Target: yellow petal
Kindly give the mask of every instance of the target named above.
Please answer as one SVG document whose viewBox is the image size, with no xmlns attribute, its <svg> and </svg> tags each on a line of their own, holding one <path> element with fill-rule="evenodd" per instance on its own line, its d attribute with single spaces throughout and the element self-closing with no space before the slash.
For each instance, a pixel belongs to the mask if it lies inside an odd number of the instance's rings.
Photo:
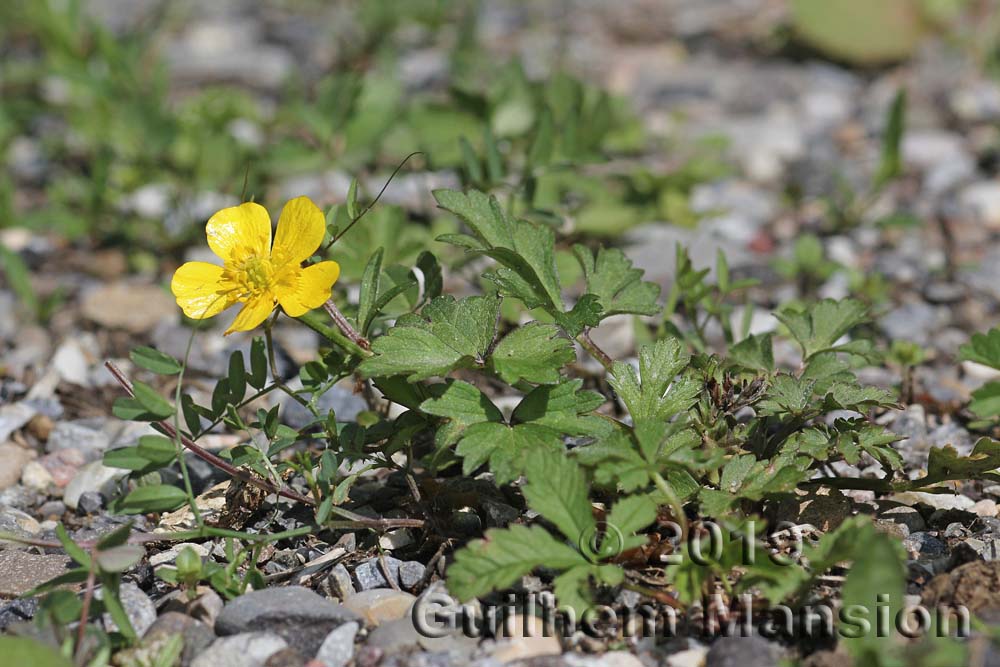
<svg viewBox="0 0 1000 667">
<path fill-rule="evenodd" d="M 315 308 L 319 307 L 330 298 L 332 285 L 336 282 L 340 273 L 339 264 L 333 261 L 323 261 L 289 275 L 275 285 L 275 289 L 278 300 L 285 312 L 292 317 L 298 317 Z"/>
<path fill-rule="evenodd" d="M 236 261 L 243 259 L 250 255 L 267 258 L 271 241 L 271 219 L 265 208 L 253 202 L 248 202 L 237 206 L 223 209 L 214 214 L 209 220 L 206 226 L 206 233 L 209 245 L 213 252 L 225 262 Z"/>
<path fill-rule="evenodd" d="M 224 268 L 204 262 L 187 262 L 177 269 L 172 278 L 171 289 L 185 315 L 194 319 L 202 319 L 214 316 L 227 307 L 231 303 L 221 283 Z"/>
<path fill-rule="evenodd" d="M 272 259 L 278 266 L 289 262 L 299 264 L 310 257 L 321 246 L 325 233 L 325 217 L 321 210 L 308 198 L 303 196 L 288 201 L 281 212 L 272 251 Z"/>
<path fill-rule="evenodd" d="M 260 325 L 270 314 L 274 308 L 274 299 L 271 294 L 266 292 L 261 295 L 254 297 L 247 301 L 229 328 L 225 333 L 227 335 L 235 331 L 249 331 Z"/>
</svg>

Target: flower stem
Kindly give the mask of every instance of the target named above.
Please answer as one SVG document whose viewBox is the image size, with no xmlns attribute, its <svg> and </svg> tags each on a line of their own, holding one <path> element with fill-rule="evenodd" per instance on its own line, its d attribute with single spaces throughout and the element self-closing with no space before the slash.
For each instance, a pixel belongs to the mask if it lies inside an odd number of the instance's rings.
<svg viewBox="0 0 1000 667">
<path fill-rule="evenodd" d="M 366 351 L 371 349 L 369 341 L 358 333 L 351 325 L 345 316 L 339 310 L 331 298 L 324 304 L 324 308 L 344 335 L 354 343 Z"/>
</svg>

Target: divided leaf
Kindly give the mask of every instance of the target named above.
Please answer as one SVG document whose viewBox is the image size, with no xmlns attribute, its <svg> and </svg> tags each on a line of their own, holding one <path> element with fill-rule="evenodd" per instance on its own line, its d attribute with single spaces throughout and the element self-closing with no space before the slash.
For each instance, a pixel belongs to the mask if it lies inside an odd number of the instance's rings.
<svg viewBox="0 0 1000 667">
<path fill-rule="evenodd" d="M 523 576 L 540 566 L 561 569 L 588 563 L 579 552 L 550 535 L 543 527 L 515 525 L 505 529 L 495 529 L 487 531 L 484 539 L 474 540 L 456 553 L 454 561 L 448 571 L 447 585 L 450 592 L 463 601 L 484 595 L 493 590 L 506 588 Z"/>
<path fill-rule="evenodd" d="M 583 270 L 587 285 L 587 293 L 595 295 L 602 306 L 601 319 L 617 314 L 655 315 L 658 311 L 657 299 L 660 293 L 660 286 L 654 283 L 641 281 L 644 271 L 634 268 L 632 263 L 620 249 L 599 248 L 596 257 L 585 245 L 574 245 L 573 251 Z"/>
<path fill-rule="evenodd" d="M 528 481 L 523 488 L 523 494 L 529 506 L 553 524 L 571 541 L 578 544 L 584 539 L 596 534 L 596 526 L 588 495 L 589 486 L 583 468 L 575 461 L 566 457 L 562 451 L 536 450 L 529 454 L 526 465 Z M 588 545 L 579 545 L 584 549 Z"/>
<path fill-rule="evenodd" d="M 456 453 L 463 457 L 463 474 L 470 475 L 487 461 L 498 485 L 512 482 L 525 472 L 525 458 L 529 453 L 541 448 L 561 454 L 563 450 L 563 443 L 555 431 L 536 424 L 524 424 L 513 426 L 492 422 L 481 422 L 467 427 L 462 434 L 461 441 L 456 449 Z"/>
<path fill-rule="evenodd" d="M 825 299 L 804 310 L 785 309 L 774 314 L 788 328 L 792 336 L 799 344 L 803 351 L 803 359 L 807 360 L 814 355 L 824 351 L 839 350 L 854 352 L 851 348 L 836 345 L 837 341 L 855 326 L 868 321 L 867 308 L 863 303 L 852 299 L 837 300 Z"/>
<path fill-rule="evenodd" d="M 448 235 L 438 239 L 489 255 L 503 266 L 492 276 L 503 294 L 522 300 L 528 308 L 543 307 L 552 312 L 560 312 L 564 309 L 554 259 L 554 233 L 551 228 L 540 226 L 524 220 L 517 220 L 504 210 L 494 196 L 473 190 L 466 193 L 450 190 L 437 190 L 433 193 L 439 206 L 461 218 L 473 232 L 475 238 L 464 235 Z"/>
<path fill-rule="evenodd" d="M 963 345 L 959 348 L 959 358 L 964 361 L 970 361 L 981 364 L 1000 370 L 1000 328 L 995 328 L 986 333 L 977 333 L 972 336 L 970 342 Z"/>
<path fill-rule="evenodd" d="M 561 336 L 558 328 L 554 325 L 533 322 L 514 330 L 500 341 L 491 355 L 491 361 L 494 371 L 506 382 L 512 385 L 521 380 L 537 384 L 554 384 L 559 382 L 561 378 L 559 371 L 562 367 L 576 360 L 572 342 L 566 338 Z"/>
<path fill-rule="evenodd" d="M 372 342 L 372 351 L 376 354 L 360 363 L 359 370 L 365 377 L 400 375 L 406 375 L 411 383 L 434 376 L 443 376 L 455 369 L 483 364 L 485 355 L 494 338 L 499 302 L 496 298 L 481 296 L 468 297 L 457 301 L 452 296 L 442 296 L 435 299 L 424 307 L 420 315 L 407 315 L 399 318 L 393 328 Z"/>
<path fill-rule="evenodd" d="M 628 409 L 634 421 L 648 420 L 666 420 L 691 408 L 702 386 L 691 378 L 677 376 L 689 364 L 690 356 L 676 338 L 665 338 L 640 350 L 639 373 L 630 365 L 624 362 L 615 362 L 609 382 Z"/>
</svg>

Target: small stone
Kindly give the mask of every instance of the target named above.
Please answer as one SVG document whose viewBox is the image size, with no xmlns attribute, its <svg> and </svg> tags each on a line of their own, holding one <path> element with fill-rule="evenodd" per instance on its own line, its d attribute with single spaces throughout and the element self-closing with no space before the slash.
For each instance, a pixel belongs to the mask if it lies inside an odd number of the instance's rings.
<svg viewBox="0 0 1000 667">
<path fill-rule="evenodd" d="M 24 537 L 29 537 L 37 535 L 42 531 L 41 527 L 38 521 L 30 515 L 13 507 L 2 507 L 0 510 L 0 530 L 18 535 Z"/>
<path fill-rule="evenodd" d="M 937 558 L 947 555 L 947 548 L 946 544 L 926 531 L 913 533 L 903 540 L 903 545 L 909 554 L 911 558 L 918 560 L 925 560 Z"/>
<path fill-rule="evenodd" d="M 761 637 L 754 635 L 747 637 L 721 637 L 712 644 L 706 657 L 706 667 L 772 667 L 780 663 L 785 654 L 778 645 Z"/>
<path fill-rule="evenodd" d="M 562 647 L 558 637 L 553 635 L 545 636 L 541 622 L 536 619 L 527 620 L 522 615 L 512 615 L 503 626 L 504 639 L 500 639 L 488 650 L 491 658 L 502 664 L 543 656 L 556 655 L 562 654 Z"/>
<path fill-rule="evenodd" d="M 982 517 L 995 517 L 997 514 L 997 504 L 995 501 L 988 499 L 984 499 L 975 503 L 969 510 Z"/>
<path fill-rule="evenodd" d="M 149 557 L 149 563 L 154 568 L 163 565 L 173 564 L 181 551 L 186 548 L 191 548 L 203 558 L 207 557 L 210 551 L 208 547 L 202 544 L 196 543 L 177 543 L 166 550 Z"/>
<path fill-rule="evenodd" d="M 909 534 L 909 530 L 906 525 L 880 518 L 876 518 L 873 523 L 874 526 L 878 531 L 899 539 L 906 538 Z"/>
<path fill-rule="evenodd" d="M 106 485 L 110 485 L 116 480 L 126 475 L 129 471 L 104 466 L 99 459 L 86 464 L 76 474 L 66 487 L 63 497 L 63 501 L 67 507 L 73 510 L 77 509 L 80 497 L 87 492 L 100 492 Z"/>
<path fill-rule="evenodd" d="M 213 589 L 209 588 L 189 605 L 189 614 L 193 617 L 209 625 L 214 625 L 215 621 L 224 607 L 225 603 L 219 595 Z"/>
<path fill-rule="evenodd" d="M 224 636 L 246 632 L 252 628 L 276 634 L 282 637 L 294 648 L 304 655 L 314 655 L 330 631 L 346 622 L 358 620 L 357 615 L 345 606 L 322 597 L 304 587 L 290 586 L 264 589 L 245 594 L 229 602 L 216 619 L 215 627 L 216 633 Z"/>
<path fill-rule="evenodd" d="M 878 513 L 878 517 L 884 520 L 903 525 L 908 529 L 908 533 L 926 530 L 926 522 L 920 514 L 915 508 L 908 506 L 891 507 Z"/>
<path fill-rule="evenodd" d="M 119 587 L 119 598 L 133 628 L 139 636 L 144 635 L 153 624 L 157 617 L 156 607 L 148 595 L 141 590 L 135 583 L 125 582 Z M 102 618 L 106 631 L 111 632 L 118 632 L 119 628 L 109 613 L 105 613 Z M 103 599 L 104 588 L 99 588 L 95 593 L 96 599 Z"/>
<path fill-rule="evenodd" d="M 385 588 L 362 591 L 344 601 L 344 606 L 365 619 L 369 623 L 376 626 L 383 622 L 395 620 L 404 617 L 412 607 L 416 599 L 412 594 Z"/>
<path fill-rule="evenodd" d="M 54 479 L 51 474 L 42 464 L 37 461 L 30 461 L 24 465 L 21 474 L 21 484 L 27 488 L 41 492 L 47 491 L 50 485 L 54 484 Z"/>
<path fill-rule="evenodd" d="M 27 423 L 36 414 L 36 410 L 23 402 L 0 406 L 0 442 L 7 440 L 13 432 L 19 429 Z"/>
<path fill-rule="evenodd" d="M 404 528 L 387 532 L 387 533 L 379 538 L 379 545 L 381 549 L 389 551 L 400 549 L 413 543 L 414 539 L 410 530 Z"/>
<path fill-rule="evenodd" d="M 144 638 L 163 636 L 182 635 L 184 646 L 181 658 L 181 665 L 190 665 L 195 657 L 209 647 L 216 639 L 210 627 L 199 621 L 179 612 L 173 611 L 168 611 L 161 614 L 146 631 Z"/>
<path fill-rule="evenodd" d="M 326 667 L 344 667 L 353 659 L 355 638 L 360 628 L 358 622 L 348 622 L 335 629 L 325 638 L 316 655 L 316 659 Z"/>
<path fill-rule="evenodd" d="M 176 306 L 173 297 L 165 290 L 155 285 L 113 283 L 88 292 L 83 298 L 81 304 L 81 313 L 87 319 L 105 328 L 120 329 L 136 334 L 149 332 L 162 320 L 173 315 Z"/>
<path fill-rule="evenodd" d="M 412 591 L 423 579 L 426 572 L 426 568 L 422 563 L 415 561 L 405 561 L 399 567 L 399 583 L 405 589 Z"/>
<path fill-rule="evenodd" d="M 53 454 L 48 454 L 39 458 L 38 462 L 49 472 L 56 487 L 62 489 L 75 477 L 84 462 L 83 454 L 75 449 L 66 449 Z"/>
<path fill-rule="evenodd" d="M 66 511 L 66 506 L 61 500 L 52 500 L 44 503 L 38 507 L 37 512 L 38 515 L 44 518 L 60 518 Z"/>
<path fill-rule="evenodd" d="M 0 550 L 0 597 L 17 597 L 43 583 L 66 572 L 73 563 L 69 557 L 61 555 L 41 555 L 18 550 Z"/>
<path fill-rule="evenodd" d="M 343 600 L 356 593 L 355 588 L 350 574 L 342 563 L 339 563 L 331 569 L 327 579 L 327 583 L 329 594 L 341 600 Z"/>
<path fill-rule="evenodd" d="M 90 424 L 83 422 L 58 422 L 53 429 L 46 444 L 46 452 L 52 453 L 71 448 L 82 452 L 86 461 L 94 461 L 102 458 L 104 451 L 110 446 L 110 439 L 106 433 Z"/>
<path fill-rule="evenodd" d="M 105 500 L 101 493 L 96 491 L 87 491 L 81 494 L 77 502 L 77 513 L 81 515 L 86 515 L 95 513 L 101 509 L 105 504 Z"/>
<path fill-rule="evenodd" d="M 287 642 L 282 637 L 270 632 L 247 632 L 217 639 L 203 652 L 192 660 L 191 667 L 263 667 L 270 656 L 287 647 Z"/>
<path fill-rule="evenodd" d="M 592 655 L 568 654 L 563 658 L 568 667 L 644 667 L 643 662 L 633 654 L 626 651 L 608 651 L 598 655 Z"/>
<path fill-rule="evenodd" d="M 1000 182 L 992 181 L 981 181 L 967 186 L 959 193 L 959 203 L 978 221 L 989 228 L 994 229 L 1000 228 Z"/>
<path fill-rule="evenodd" d="M 702 647 L 695 648 L 686 649 L 672 653 L 666 656 L 665 667 L 703 667 L 709 649 Z"/>
<path fill-rule="evenodd" d="M 61 344 L 53 356 L 52 365 L 62 381 L 82 386 L 89 385 L 88 377 L 90 364 L 85 351 L 76 339 L 70 338 Z"/>
<path fill-rule="evenodd" d="M 3 464 L 0 468 L 0 489 L 4 489 L 14 485 L 20 481 L 23 468 L 33 457 L 33 453 L 29 450 L 12 443 L 0 444 L 0 460 Z"/>
<path fill-rule="evenodd" d="M 39 605 L 39 599 L 33 596 L 32 598 L 11 600 L 0 605 L 0 631 L 2 631 L 12 624 L 31 620 L 37 612 Z"/>
<path fill-rule="evenodd" d="M 390 587 L 386 578 L 380 560 L 385 559 L 385 568 L 391 577 L 398 581 L 401 561 L 390 556 L 385 556 L 381 559 L 376 557 L 362 563 L 354 570 L 354 576 L 359 591 L 365 591 L 373 589 Z"/>
<path fill-rule="evenodd" d="M 264 667 L 316 667 L 306 657 L 291 647 L 287 647 L 272 654 L 264 663 Z"/>
</svg>

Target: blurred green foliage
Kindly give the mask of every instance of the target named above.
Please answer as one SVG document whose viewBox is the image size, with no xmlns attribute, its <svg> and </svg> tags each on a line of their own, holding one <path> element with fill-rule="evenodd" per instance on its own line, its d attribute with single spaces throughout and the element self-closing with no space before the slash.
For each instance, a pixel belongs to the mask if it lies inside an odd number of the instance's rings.
<svg viewBox="0 0 1000 667">
<path fill-rule="evenodd" d="M 545 80 L 530 79 L 519 62 L 499 62 L 476 42 L 474 2 L 368 2 L 358 5 L 356 19 L 362 30 L 341 50 L 336 70 L 309 81 L 297 72 L 272 96 L 233 85 L 213 85 L 177 91 L 160 50 L 177 21 L 169 2 L 124 35 L 112 31 L 87 13 L 79 0 L 41 0 L 0 6 L 0 155 L 19 166 L 0 174 L 0 225 L 44 230 L 97 245 L 121 244 L 137 252 L 179 249 L 198 236 L 197 224 L 228 199 L 281 200 L 280 185 L 288 179 L 335 169 L 379 179 L 415 150 L 423 155 L 409 167 L 458 171 L 464 183 L 508 197 L 518 213 L 558 225 L 572 218 L 580 232 L 610 237 L 643 220 L 664 219 L 690 225 L 698 220 L 686 203 L 692 184 L 725 172 L 717 150 L 707 150 L 667 173 L 653 171 L 635 159 L 650 147 L 640 122 L 623 101 L 558 71 Z M 427 84 L 402 80 L 400 66 L 409 45 L 396 34 L 417 24 L 430 36 L 447 23 L 458 40 L 444 49 L 443 80 Z M 381 244 L 392 262 L 411 258 L 432 233 L 402 231 L 410 215 L 384 207 L 379 220 L 398 232 L 390 239 L 376 231 L 353 240 L 347 253 L 366 258 Z M 364 263 L 347 258 L 346 274 L 359 276 Z"/>
</svg>

